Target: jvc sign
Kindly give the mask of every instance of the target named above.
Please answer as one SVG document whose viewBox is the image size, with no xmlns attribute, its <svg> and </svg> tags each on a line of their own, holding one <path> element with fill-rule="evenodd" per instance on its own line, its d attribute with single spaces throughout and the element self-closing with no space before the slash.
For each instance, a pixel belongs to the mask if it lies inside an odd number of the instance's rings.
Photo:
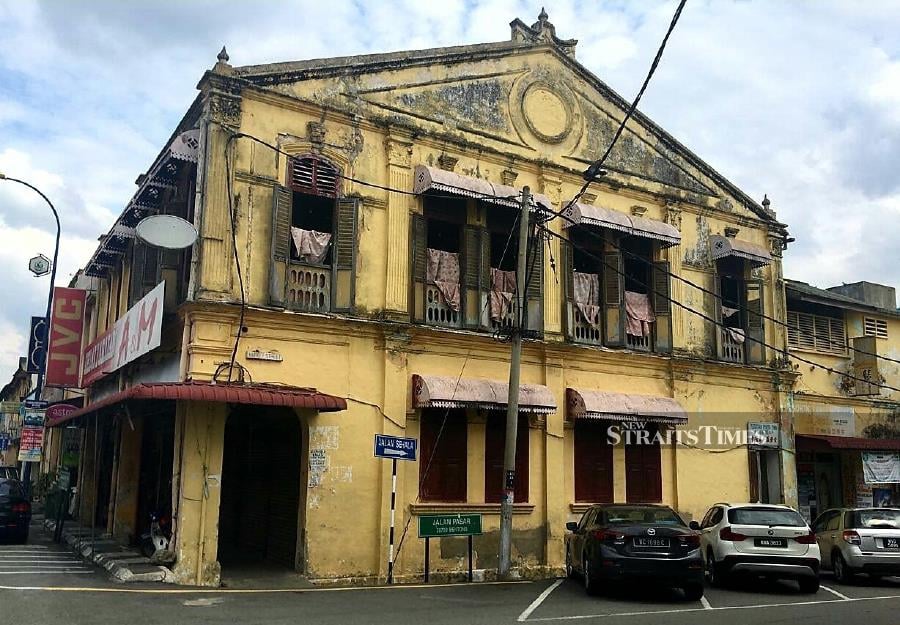
<svg viewBox="0 0 900 625">
<path fill-rule="evenodd" d="M 374 456 L 377 457 L 400 460 L 408 460 L 412 461 L 416 460 L 417 443 L 416 439 L 376 434 L 375 437 Z"/>
</svg>

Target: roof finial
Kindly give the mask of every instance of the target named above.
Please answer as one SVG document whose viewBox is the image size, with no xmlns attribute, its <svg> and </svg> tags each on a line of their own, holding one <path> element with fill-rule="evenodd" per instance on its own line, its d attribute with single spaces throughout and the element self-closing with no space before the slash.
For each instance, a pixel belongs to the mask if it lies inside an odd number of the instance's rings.
<svg viewBox="0 0 900 625">
<path fill-rule="evenodd" d="M 226 48 L 223 44 L 223 46 L 217 57 L 218 62 L 223 63 L 227 63 L 229 60 L 229 56 L 227 52 Z"/>
<path fill-rule="evenodd" d="M 549 17 L 543 5 L 540 13 L 537 19 L 541 22 L 547 22 L 549 18 Z"/>
<path fill-rule="evenodd" d="M 767 196 L 767 194 L 764 194 L 764 197 L 762 201 L 762 206 L 767 209 L 768 209 L 771 203 Z"/>
</svg>

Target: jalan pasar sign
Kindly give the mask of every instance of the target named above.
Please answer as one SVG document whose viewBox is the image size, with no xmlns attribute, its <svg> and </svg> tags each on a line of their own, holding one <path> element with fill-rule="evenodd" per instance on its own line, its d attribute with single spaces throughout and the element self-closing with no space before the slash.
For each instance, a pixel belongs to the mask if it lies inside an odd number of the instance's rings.
<svg viewBox="0 0 900 625">
<path fill-rule="evenodd" d="M 161 282 L 134 306 L 110 328 L 85 348 L 83 359 L 83 369 L 81 386 L 85 387 L 104 376 L 158 347 L 161 341 L 161 329 L 164 304 L 165 282 Z"/>
</svg>

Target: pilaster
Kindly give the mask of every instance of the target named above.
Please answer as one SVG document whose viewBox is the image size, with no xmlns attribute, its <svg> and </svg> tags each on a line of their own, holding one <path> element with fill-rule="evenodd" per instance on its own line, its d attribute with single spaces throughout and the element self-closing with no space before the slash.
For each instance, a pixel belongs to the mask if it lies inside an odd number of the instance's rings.
<svg viewBox="0 0 900 625">
<path fill-rule="evenodd" d="M 673 340 L 673 350 L 686 349 L 686 338 L 689 330 L 685 324 L 685 310 L 679 306 L 673 304 L 670 308 L 671 312 Z M 663 252 L 664 259 L 668 262 L 670 272 L 676 276 L 682 276 L 682 255 L 679 246 L 671 246 Z M 665 222 L 682 232 L 682 210 L 673 204 L 669 202 L 666 206 Z M 682 281 L 672 277 L 669 282 L 670 288 L 670 297 L 676 302 L 685 302 L 684 291 L 685 285 Z"/>
<path fill-rule="evenodd" d="M 388 193 L 387 222 L 388 226 L 387 245 L 385 309 L 388 316 L 408 320 L 409 259 L 409 215 L 412 204 L 410 195 L 395 190 Z M 385 141 L 388 172 L 388 187 L 408 192 L 412 190 L 412 177 L 411 164 L 412 144 L 411 135 L 392 129 Z"/>
<path fill-rule="evenodd" d="M 544 287 L 543 303 L 544 333 L 551 339 L 562 339 L 561 301 L 562 267 L 560 261 L 560 239 L 551 236 L 549 240 L 549 249 L 553 260 L 552 264 L 550 258 L 545 256 L 543 283 Z M 561 181 L 559 177 L 542 173 L 539 178 L 542 193 L 548 197 L 554 205 L 559 205 L 561 201 Z M 553 231 L 559 233 L 561 228 L 561 219 L 555 219 L 547 225 Z M 541 245 L 547 246 L 548 242 L 542 240 Z"/>
</svg>

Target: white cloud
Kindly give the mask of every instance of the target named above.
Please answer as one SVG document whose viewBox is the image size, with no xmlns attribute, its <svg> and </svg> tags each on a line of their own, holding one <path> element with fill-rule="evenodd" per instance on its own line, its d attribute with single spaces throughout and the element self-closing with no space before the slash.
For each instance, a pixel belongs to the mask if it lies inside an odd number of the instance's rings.
<svg viewBox="0 0 900 625">
<path fill-rule="evenodd" d="M 59 208 L 64 234 L 59 283 L 87 260 L 97 241 L 134 192 L 134 179 L 149 165 L 196 94 L 195 85 L 225 43 L 235 65 L 505 40 L 513 17 L 534 23 L 539 6 L 523 0 L 447 0 L 437 3 L 406 0 L 367 2 L 363 0 L 223 2 L 216 0 L 125 2 L 117 0 L 47 1 L 0 3 L 0 138 L 0 171 L 26 178 L 47 192 Z M 900 3 L 825 0 L 814 3 L 789 3 L 777 0 L 735 2 L 689 1 L 640 109 L 756 199 L 767 193 L 796 238 L 785 259 L 787 274 L 822 286 L 864 278 L 896 285 L 900 280 L 900 177 L 895 173 L 900 151 Z M 560 38 L 578 38 L 577 59 L 628 100 L 636 93 L 676 5 L 675 0 L 647 0 L 643 2 L 558 0 L 546 6 Z M 26 190 L 0 182 L 0 259 L 6 290 L 17 294 L 0 308 L 0 383 L 12 372 L 30 314 L 41 312 L 47 281 L 31 278 L 22 262 L 35 252 L 52 253 L 51 223 L 41 200 Z"/>
</svg>

